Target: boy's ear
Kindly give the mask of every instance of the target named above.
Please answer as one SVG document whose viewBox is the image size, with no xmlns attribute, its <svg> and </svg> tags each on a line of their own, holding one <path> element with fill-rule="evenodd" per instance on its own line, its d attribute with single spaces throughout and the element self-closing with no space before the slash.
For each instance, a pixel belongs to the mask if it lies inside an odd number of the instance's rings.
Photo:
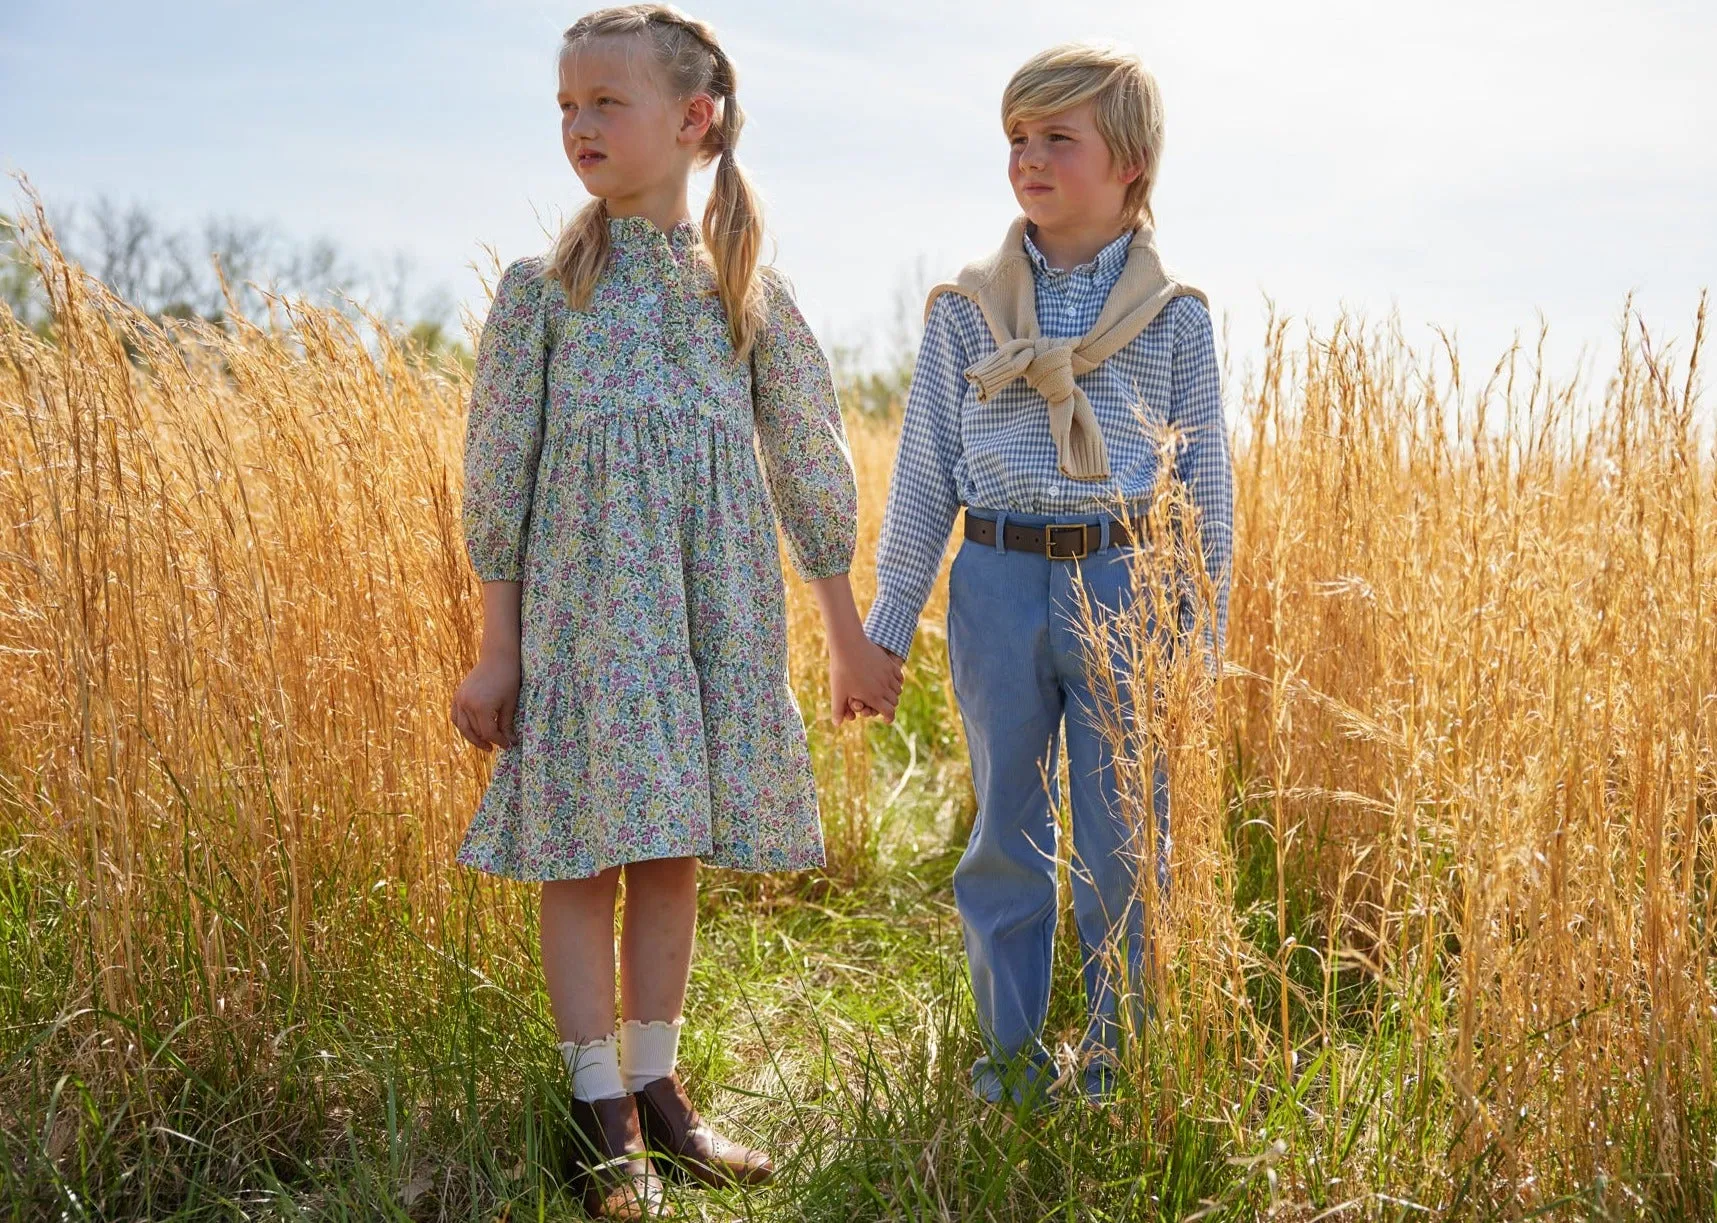
<svg viewBox="0 0 1717 1223">
<path fill-rule="evenodd" d="M 1139 163 L 1130 166 L 1122 167 L 1118 175 L 1120 183 L 1131 184 L 1145 172 L 1145 163 Z"/>
</svg>

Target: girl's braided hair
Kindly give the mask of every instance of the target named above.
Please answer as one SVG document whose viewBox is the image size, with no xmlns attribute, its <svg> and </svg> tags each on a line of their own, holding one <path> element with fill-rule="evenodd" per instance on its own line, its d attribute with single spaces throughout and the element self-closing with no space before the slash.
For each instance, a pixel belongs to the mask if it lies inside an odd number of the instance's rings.
<svg viewBox="0 0 1717 1223">
<path fill-rule="evenodd" d="M 666 4 L 635 4 L 598 10 L 585 16 L 565 31 L 561 49 L 563 55 L 598 37 L 628 36 L 644 39 L 671 93 L 682 99 L 704 91 L 715 99 L 719 111 L 700 151 L 700 165 L 716 162 L 716 175 L 702 219 L 703 239 L 716 272 L 717 291 L 727 317 L 734 349 L 742 358 L 748 355 L 764 320 L 765 308 L 758 272 L 763 235 L 760 201 L 734 153 L 745 118 L 736 96 L 736 71 L 711 27 Z M 580 210 L 561 231 L 550 254 L 547 274 L 561 283 L 575 309 L 587 307 L 609 252 L 607 203 L 599 197 Z"/>
</svg>

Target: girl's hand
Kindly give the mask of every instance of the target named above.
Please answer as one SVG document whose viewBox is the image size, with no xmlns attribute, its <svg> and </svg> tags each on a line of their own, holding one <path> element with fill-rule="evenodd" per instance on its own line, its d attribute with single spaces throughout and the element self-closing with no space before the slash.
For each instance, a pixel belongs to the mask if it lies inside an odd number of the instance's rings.
<svg viewBox="0 0 1717 1223">
<path fill-rule="evenodd" d="M 865 714 L 879 716 L 891 724 L 902 686 L 903 670 L 900 660 L 860 634 L 855 638 L 844 636 L 833 638 L 830 643 L 830 674 L 832 715 L 836 725 Z"/>
<path fill-rule="evenodd" d="M 822 611 L 830 654 L 831 718 L 837 726 L 865 712 L 877 715 L 891 722 L 902 684 L 902 664 L 894 656 L 868 640 L 854 603 L 847 573 L 810 581 Z"/>
<path fill-rule="evenodd" d="M 451 721 L 467 741 L 481 750 L 489 752 L 494 747 L 512 748 L 517 742 L 514 725 L 520 685 L 520 665 L 517 657 L 483 654 L 454 694 L 451 711 Z"/>
</svg>

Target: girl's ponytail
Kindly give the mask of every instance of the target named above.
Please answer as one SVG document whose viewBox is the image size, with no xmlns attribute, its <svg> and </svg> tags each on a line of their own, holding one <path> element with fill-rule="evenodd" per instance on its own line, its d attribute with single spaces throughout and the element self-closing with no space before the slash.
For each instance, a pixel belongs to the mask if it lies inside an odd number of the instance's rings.
<svg viewBox="0 0 1717 1223">
<path fill-rule="evenodd" d="M 735 148 L 745 118 L 735 95 L 733 68 L 723 52 L 712 47 L 717 62 L 715 75 L 721 112 L 717 125 L 712 125 L 710 143 L 717 150 L 715 179 L 703 213 L 703 237 L 714 264 L 719 296 L 726 313 L 734 349 L 741 358 L 747 357 L 765 323 L 766 304 L 757 279 L 764 233 L 759 196 L 737 160 Z"/>
</svg>

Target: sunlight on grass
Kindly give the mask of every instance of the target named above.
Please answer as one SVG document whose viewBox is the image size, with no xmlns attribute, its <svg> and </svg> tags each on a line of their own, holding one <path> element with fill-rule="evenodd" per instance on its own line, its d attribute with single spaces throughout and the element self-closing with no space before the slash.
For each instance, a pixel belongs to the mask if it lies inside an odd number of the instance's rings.
<svg viewBox="0 0 1717 1223">
<path fill-rule="evenodd" d="M 803 588 L 789 590 L 792 679 L 809 722 L 829 855 L 827 870 L 788 878 L 706 872 L 683 1067 L 708 1112 L 781 1153 L 778 1188 L 699 1198 L 712 1217 L 786 1220 L 1150 1218 L 1712 1217 L 1717 1191 L 1717 1001 L 1712 974 L 1717 606 L 1717 464 L 1695 374 L 1704 313 L 1689 344 L 1665 346 L 1632 321 L 1603 388 L 1555 383 L 1524 353 L 1478 373 L 1350 319 L 1317 336 L 1276 321 L 1250 386 L 1231 390 L 1239 515 L 1227 672 L 1219 678 L 1154 655 L 1141 623 L 1114 628 L 1142 683 L 1113 730 L 1140 796 L 1152 751 L 1165 751 L 1175 790 L 1173 887 L 1156 897 L 1149 1021 L 1135 1033 L 1117 1099 L 1014 1122 L 965 1092 L 976 1043 L 949 878 L 973 810 L 942 640 L 943 586 L 927 611 L 896 726 L 829 727 L 819 622 Z M 558 1186 L 566 1097 L 536 970 L 533 894 L 455 868 L 451 857 L 486 775 L 446 722 L 447 697 L 471 657 L 476 605 L 457 508 L 466 370 L 334 314 L 281 301 L 268 325 L 149 320 L 65 263 L 39 218 L 29 238 L 54 309 L 46 334 L 0 314 L 0 1214 L 10 1217 L 574 1218 Z M 854 587 L 866 605 L 899 405 L 848 420 L 864 510 Z M 1071 935 L 1064 925 L 1049 1043 L 1075 1041 L 1082 1019 Z M 1145 550 L 1141 588 L 1154 599 L 1176 558 Z"/>
</svg>

